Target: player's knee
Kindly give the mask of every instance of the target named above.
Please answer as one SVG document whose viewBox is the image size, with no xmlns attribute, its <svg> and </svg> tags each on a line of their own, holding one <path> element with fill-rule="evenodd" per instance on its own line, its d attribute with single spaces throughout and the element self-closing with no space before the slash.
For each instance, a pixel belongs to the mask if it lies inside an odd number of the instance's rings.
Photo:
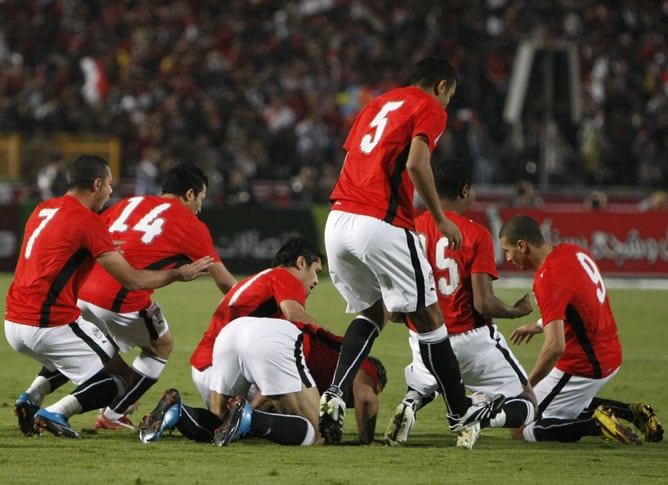
<svg viewBox="0 0 668 485">
<path fill-rule="evenodd" d="M 159 358 L 167 360 L 171 354 L 173 347 L 173 338 L 171 332 L 167 332 L 156 340 L 152 341 L 150 351 Z"/>
</svg>

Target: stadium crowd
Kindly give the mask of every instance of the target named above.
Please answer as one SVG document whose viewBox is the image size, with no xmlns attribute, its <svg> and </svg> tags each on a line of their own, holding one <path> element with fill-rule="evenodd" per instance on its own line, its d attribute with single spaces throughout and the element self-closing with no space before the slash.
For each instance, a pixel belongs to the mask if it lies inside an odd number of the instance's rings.
<svg viewBox="0 0 668 485">
<path fill-rule="evenodd" d="M 196 162 L 207 169 L 214 200 L 231 203 L 252 200 L 251 181 L 261 179 L 289 181 L 294 201 L 326 201 L 340 167 L 343 140 L 358 109 L 377 94 L 407 82 L 407 66 L 427 54 L 446 55 L 454 64 L 461 82 L 449 110 L 448 129 L 439 147 L 439 156 L 455 155 L 474 164 L 476 184 L 512 183 L 519 178 L 538 178 L 531 162 L 540 159 L 544 106 L 529 106 L 522 130 L 507 124 L 502 117 L 518 42 L 529 37 L 543 47 L 573 41 L 579 49 L 584 102 L 582 122 L 573 126 L 559 110 L 562 99 L 554 100 L 559 132 L 557 164 L 552 168 L 552 182 L 579 186 L 638 185 L 668 186 L 668 66 L 665 41 L 668 1 L 617 1 L 573 0 L 562 2 L 507 0 L 392 2 L 381 0 L 296 0 L 278 3 L 268 0 L 179 0 L 155 3 L 147 0 L 98 1 L 60 0 L 33 2 L 9 0 L 0 3 L 0 133 L 18 132 L 34 138 L 59 132 L 116 134 L 122 140 L 122 175 L 149 193 L 160 185 L 160 174 L 179 162 Z M 44 159 L 29 159 L 31 176 L 59 153 L 48 153 Z M 554 79 L 566 79 L 558 71 Z"/>
</svg>

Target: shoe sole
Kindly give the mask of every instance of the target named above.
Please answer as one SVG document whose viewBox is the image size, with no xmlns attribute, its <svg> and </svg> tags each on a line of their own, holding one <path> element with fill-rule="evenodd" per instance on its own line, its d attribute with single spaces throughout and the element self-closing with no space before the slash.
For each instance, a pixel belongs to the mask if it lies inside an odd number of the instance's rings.
<svg viewBox="0 0 668 485">
<path fill-rule="evenodd" d="M 36 406 L 25 402 L 15 404 L 15 414 L 17 417 L 20 430 L 26 436 L 32 436 L 35 434 L 34 425 L 34 415 L 40 409 Z"/>
<path fill-rule="evenodd" d="M 41 416 L 34 416 L 34 429 L 40 433 L 41 435 L 45 429 L 58 437 L 64 436 L 75 439 L 82 439 L 81 435 L 76 431 L 71 428 L 67 427 Z"/>
<path fill-rule="evenodd" d="M 161 436 L 159 435 L 165 414 L 169 408 L 180 401 L 180 395 L 176 389 L 169 389 L 164 391 L 158 404 L 151 413 L 145 415 L 140 426 L 140 434 L 142 435 L 147 432 L 153 433 L 150 439 L 140 439 L 144 442 L 154 441 Z"/>
<path fill-rule="evenodd" d="M 642 441 L 638 437 L 632 430 L 619 423 L 610 409 L 598 409 L 594 412 L 593 417 L 598 421 L 603 437 L 609 440 L 615 440 L 627 445 L 634 446 L 641 445 Z"/>
<path fill-rule="evenodd" d="M 652 407 L 647 404 L 642 403 L 638 403 L 630 406 L 634 416 L 633 424 L 644 434 L 646 442 L 659 442 L 663 440 L 664 431 L 662 425 L 658 419 Z"/>
<path fill-rule="evenodd" d="M 235 441 L 234 439 L 240 424 L 243 416 L 243 406 L 240 398 L 236 397 L 228 402 L 228 409 L 226 418 L 222 426 L 216 429 L 214 433 L 214 444 L 221 447 L 223 446 L 227 446 L 230 442 Z"/>
<path fill-rule="evenodd" d="M 340 420 L 334 420 L 330 414 L 330 404 L 331 400 L 321 403 L 320 410 L 319 430 L 326 443 L 324 444 L 335 445 L 340 443 L 342 439 L 343 429 L 343 418 L 344 413 L 339 408 Z"/>
</svg>

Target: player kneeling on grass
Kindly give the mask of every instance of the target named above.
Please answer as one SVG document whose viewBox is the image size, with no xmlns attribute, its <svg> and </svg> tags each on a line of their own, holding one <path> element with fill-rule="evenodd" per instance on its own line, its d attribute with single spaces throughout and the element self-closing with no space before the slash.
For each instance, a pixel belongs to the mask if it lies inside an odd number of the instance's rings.
<svg viewBox="0 0 668 485">
<path fill-rule="evenodd" d="M 164 393 L 155 409 L 144 418 L 140 431 L 140 439 L 146 443 L 158 441 L 165 430 L 177 429 L 187 438 L 203 442 L 212 442 L 217 428 L 221 427 L 222 421 L 207 409 L 188 406 L 182 402 L 179 392 L 175 389 L 168 389 Z M 381 361 L 369 356 L 362 364 L 353 382 L 351 397 L 348 407 L 354 408 L 359 432 L 359 443 L 364 444 L 380 443 L 373 440 L 378 409 L 378 395 L 384 388 L 387 381 L 386 371 Z M 306 364 L 320 392 L 329 385 L 337 362 L 342 338 L 316 325 L 293 322 L 302 332 L 303 346 Z M 266 397 L 257 392 L 257 386 L 253 385 L 251 403 L 256 410 L 253 414 L 257 427 L 263 426 L 262 422 L 268 423 L 270 418 L 260 411 L 280 412 L 274 405 L 274 400 Z M 193 368 L 193 380 L 207 406 L 210 404 L 209 382 L 213 371 L 211 366 L 202 371 Z M 233 400 L 232 406 L 238 408 L 242 406 L 242 401 Z"/>
<path fill-rule="evenodd" d="M 447 238 L 440 233 L 431 214 L 426 212 L 415 219 L 415 227 L 421 238 L 427 258 L 433 269 L 439 306 L 445 320 L 453 351 L 457 358 L 463 382 L 475 399 L 480 393 L 509 395 L 498 414 L 482 425 L 493 427 L 517 428 L 534 420 L 536 399 L 523 367 L 513 353 L 491 318 L 516 318 L 529 314 L 532 310 L 528 294 L 511 306 L 494 296 L 493 281 L 498 278 L 491 235 L 487 229 L 463 215 L 472 200 L 472 167 L 454 159 L 439 164 L 435 171 L 435 183 L 445 215 L 459 228 L 463 236 L 462 246 L 457 252 L 452 249 Z M 392 446 L 405 443 L 415 422 L 415 412 L 438 396 L 438 383 L 424 364 L 416 331 L 409 319 L 409 343 L 414 359 L 405 369 L 407 392 L 401 404 L 397 406 L 385 433 L 385 441 Z M 477 440 L 481 425 L 475 424 L 458 433 L 457 446 L 472 448 Z"/>
<path fill-rule="evenodd" d="M 533 385 L 538 401 L 539 418 L 523 428 L 522 435 L 526 441 L 578 441 L 582 436 L 597 435 L 629 445 L 637 445 L 642 443 L 636 434 L 617 419 L 622 418 L 633 423 L 644 435 L 646 441 L 662 441 L 664 429 L 650 406 L 639 402 L 629 404 L 595 397 L 599 390 L 618 373 L 622 358 L 621 346 L 603 277 L 591 254 L 577 245 L 565 243 L 554 246 L 546 242 L 537 221 L 527 215 L 515 215 L 503 224 L 499 233 L 499 240 L 508 260 L 524 270 L 535 269 L 533 289 L 541 315 L 539 322 L 521 326 L 513 331 L 509 340 L 516 344 L 528 341 L 536 334 L 544 333 L 544 342 L 534 366 L 529 375 L 529 383 Z"/>
</svg>

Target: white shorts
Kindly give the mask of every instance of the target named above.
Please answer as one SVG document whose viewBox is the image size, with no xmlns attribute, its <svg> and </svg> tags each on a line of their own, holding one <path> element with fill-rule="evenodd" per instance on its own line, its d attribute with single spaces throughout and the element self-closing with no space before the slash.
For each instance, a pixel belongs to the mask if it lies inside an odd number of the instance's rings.
<svg viewBox="0 0 668 485">
<path fill-rule="evenodd" d="M 295 325 L 285 320 L 272 318 L 242 317 L 231 322 L 222 329 L 216 339 L 213 352 L 213 364 L 210 369 L 209 384 L 211 390 L 223 395 L 247 395 L 251 384 L 257 385 L 265 396 L 276 396 L 303 391 L 301 386 L 314 387 L 315 383 L 306 365 L 303 350 L 303 334 Z"/>
<path fill-rule="evenodd" d="M 433 272 L 422 248 L 417 234 L 406 229 L 394 226 L 376 218 L 339 211 L 331 211 L 327 219 L 325 230 L 325 242 L 329 272 L 332 282 L 346 301 L 348 313 L 357 313 L 370 307 L 382 298 L 387 309 L 392 312 L 413 313 L 420 306 L 429 306 L 437 301 Z"/>
<path fill-rule="evenodd" d="M 84 317 L 94 323 L 104 332 L 112 338 L 122 352 L 127 352 L 135 347 L 149 348 L 152 342 L 166 334 L 169 330 L 168 323 L 164 316 L 160 306 L 157 302 L 152 302 L 150 306 L 144 310 L 124 313 L 118 313 L 95 305 L 80 299 L 76 302 Z"/>
<path fill-rule="evenodd" d="M 212 367 L 211 366 L 201 371 L 194 367 L 191 367 L 191 373 L 193 382 L 206 406 L 207 409 L 210 408 L 210 388 L 211 375 Z"/>
<path fill-rule="evenodd" d="M 80 385 L 102 370 L 104 366 L 116 352 L 114 345 L 97 326 L 81 317 L 69 325 L 44 328 L 21 324 L 5 320 L 5 335 L 8 342 L 13 349 L 38 361 L 49 370 L 58 370 L 76 385 Z"/>
<path fill-rule="evenodd" d="M 575 419 L 584 411 L 598 392 L 619 371 L 619 367 L 605 378 L 596 379 L 566 374 L 554 367 L 551 372 L 537 384 L 534 388 L 538 403 L 538 418 Z"/>
<path fill-rule="evenodd" d="M 458 360 L 463 383 L 470 392 L 481 392 L 487 394 L 494 394 L 498 393 L 508 397 L 515 397 L 522 393 L 525 385 L 528 381 L 526 372 L 518 360 L 511 351 L 504 337 L 494 324 L 475 329 L 464 333 L 450 335 L 450 339 L 453 350 Z M 409 339 L 413 360 L 405 369 L 406 385 L 423 396 L 428 396 L 439 389 L 435 379 L 425 366 L 420 355 L 417 333 L 409 330 Z"/>
</svg>

